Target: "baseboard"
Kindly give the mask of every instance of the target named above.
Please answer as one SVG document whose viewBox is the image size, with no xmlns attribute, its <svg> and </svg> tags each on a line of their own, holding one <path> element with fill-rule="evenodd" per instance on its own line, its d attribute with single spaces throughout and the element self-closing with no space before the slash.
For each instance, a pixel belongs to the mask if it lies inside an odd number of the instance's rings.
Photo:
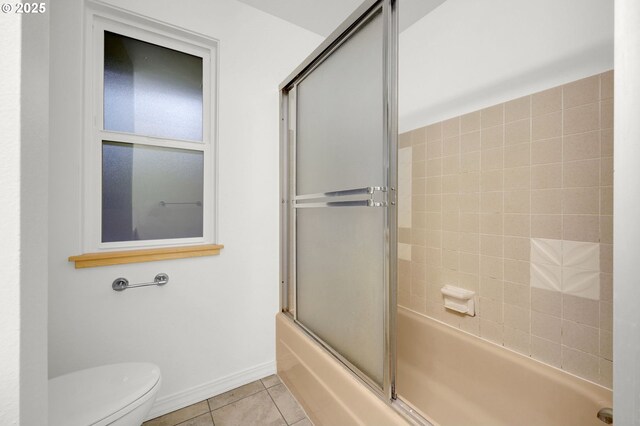
<svg viewBox="0 0 640 426">
<path fill-rule="evenodd" d="M 270 361 L 229 375 L 213 381 L 206 383 L 157 399 L 150 411 L 146 419 L 147 420 L 160 416 L 198 402 L 272 374 L 276 373 L 276 365 L 275 361 Z"/>
</svg>

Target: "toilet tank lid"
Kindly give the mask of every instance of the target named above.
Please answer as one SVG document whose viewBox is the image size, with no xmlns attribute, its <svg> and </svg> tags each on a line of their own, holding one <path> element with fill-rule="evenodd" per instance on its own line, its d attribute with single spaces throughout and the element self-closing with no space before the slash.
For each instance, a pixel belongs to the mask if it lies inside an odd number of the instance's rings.
<svg viewBox="0 0 640 426">
<path fill-rule="evenodd" d="M 160 382 L 160 370 L 156 365 L 149 363 L 122 363 L 102 366 L 69 373 L 49 380 L 48 388 L 49 394 L 49 426 L 60 425 L 91 425 L 121 410 L 143 397 Z"/>
</svg>

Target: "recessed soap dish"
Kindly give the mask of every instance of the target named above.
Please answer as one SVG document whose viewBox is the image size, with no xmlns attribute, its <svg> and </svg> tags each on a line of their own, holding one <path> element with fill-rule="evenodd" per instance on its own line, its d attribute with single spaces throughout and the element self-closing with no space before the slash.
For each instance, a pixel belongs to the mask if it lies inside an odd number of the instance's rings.
<svg viewBox="0 0 640 426">
<path fill-rule="evenodd" d="M 449 285 L 446 285 L 440 289 L 444 297 L 444 302 L 445 308 L 453 310 L 457 312 L 472 316 L 475 316 L 475 292 L 465 289 Z"/>
</svg>

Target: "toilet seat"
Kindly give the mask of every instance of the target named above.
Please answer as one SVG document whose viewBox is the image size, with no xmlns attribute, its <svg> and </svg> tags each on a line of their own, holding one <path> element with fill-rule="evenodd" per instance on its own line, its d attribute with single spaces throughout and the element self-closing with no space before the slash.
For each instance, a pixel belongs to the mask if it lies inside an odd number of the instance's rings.
<svg viewBox="0 0 640 426">
<path fill-rule="evenodd" d="M 148 363 L 120 363 L 92 368 L 71 373 L 49 380 L 49 426 L 75 426 L 108 425 L 144 403 L 151 397 L 155 396 L 155 390 L 160 384 L 161 378 L 159 369 L 156 365 Z"/>
</svg>

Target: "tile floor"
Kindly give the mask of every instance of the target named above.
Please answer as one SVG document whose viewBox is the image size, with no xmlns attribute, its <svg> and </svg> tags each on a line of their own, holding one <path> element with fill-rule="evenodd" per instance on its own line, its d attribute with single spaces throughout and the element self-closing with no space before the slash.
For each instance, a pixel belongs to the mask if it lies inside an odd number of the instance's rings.
<svg viewBox="0 0 640 426">
<path fill-rule="evenodd" d="M 295 399 L 288 390 L 281 382 L 277 375 L 272 375 L 216 396 L 146 422 L 142 426 L 263 426 L 312 426 L 311 422 Z"/>
</svg>

